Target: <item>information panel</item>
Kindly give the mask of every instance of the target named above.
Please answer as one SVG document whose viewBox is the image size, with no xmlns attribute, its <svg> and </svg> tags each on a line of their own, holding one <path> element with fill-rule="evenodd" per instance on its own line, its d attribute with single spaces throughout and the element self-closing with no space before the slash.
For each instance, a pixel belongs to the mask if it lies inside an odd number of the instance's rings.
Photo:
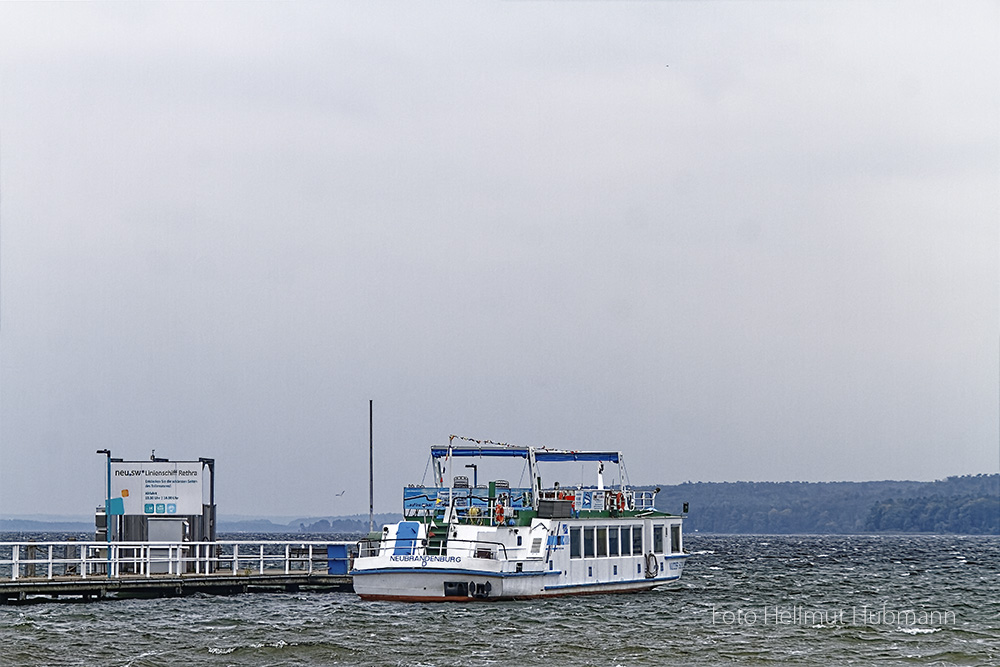
<svg viewBox="0 0 1000 667">
<path fill-rule="evenodd" d="M 125 515 L 201 515 L 203 510 L 203 486 L 207 474 L 201 462 L 112 462 L 111 467 L 112 498 L 121 498 Z"/>
</svg>

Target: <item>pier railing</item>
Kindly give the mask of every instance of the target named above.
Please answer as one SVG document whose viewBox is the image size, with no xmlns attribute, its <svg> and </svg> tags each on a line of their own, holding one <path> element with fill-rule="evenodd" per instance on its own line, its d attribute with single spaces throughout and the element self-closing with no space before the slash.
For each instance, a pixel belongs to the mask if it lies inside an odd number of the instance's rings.
<svg viewBox="0 0 1000 667">
<path fill-rule="evenodd" d="M 306 541 L 240 541 L 228 540 L 211 542 L 112 542 L 59 541 L 47 542 L 16 542 L 0 543 L 0 581 L 35 579 L 142 578 L 150 578 L 163 575 L 259 574 L 307 574 L 332 572 L 332 561 L 347 561 L 356 542 Z M 331 556 L 329 547 L 339 545 L 337 556 Z M 345 574 L 349 569 L 349 561 L 342 568 Z"/>
</svg>

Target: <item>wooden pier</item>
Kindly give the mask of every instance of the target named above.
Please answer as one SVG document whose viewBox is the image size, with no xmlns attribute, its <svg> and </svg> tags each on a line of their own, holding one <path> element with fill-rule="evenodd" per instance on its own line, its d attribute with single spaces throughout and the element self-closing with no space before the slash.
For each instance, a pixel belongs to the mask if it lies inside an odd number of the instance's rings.
<svg viewBox="0 0 1000 667">
<path fill-rule="evenodd" d="M 351 575 L 306 574 L 275 572 L 260 573 L 229 575 L 156 575 L 150 578 L 125 576 L 113 579 L 86 579 L 58 577 L 51 579 L 29 579 L 0 583 L 0 604 L 77 599 L 84 601 L 131 597 L 176 597 L 199 593 L 225 595 L 259 592 L 328 591 L 353 591 Z"/>
<path fill-rule="evenodd" d="M 109 551 L 107 543 L 89 542 L 42 542 L 0 543 L 0 605 L 61 600 L 87 601 L 131 597 L 173 597 L 200 593 L 225 595 L 261 592 L 326 591 L 353 591 L 352 578 L 349 573 L 353 543 L 333 542 L 226 541 L 207 543 L 113 543 Z"/>
</svg>

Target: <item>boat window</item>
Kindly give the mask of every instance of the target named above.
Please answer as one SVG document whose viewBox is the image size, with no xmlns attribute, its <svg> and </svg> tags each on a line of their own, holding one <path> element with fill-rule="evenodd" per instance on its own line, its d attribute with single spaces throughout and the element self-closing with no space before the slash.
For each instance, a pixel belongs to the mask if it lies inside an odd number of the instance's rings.
<svg viewBox="0 0 1000 667">
<path fill-rule="evenodd" d="M 637 525 L 632 527 L 632 553 L 635 555 L 641 555 L 643 548 L 643 531 L 642 526 Z"/>
<path fill-rule="evenodd" d="M 620 544 L 622 557 L 631 555 L 631 526 L 621 526 L 621 537 Z"/>
<path fill-rule="evenodd" d="M 596 529 L 597 547 L 597 557 L 606 557 L 608 554 L 608 528 L 603 526 Z"/>
<path fill-rule="evenodd" d="M 671 553 L 677 553 L 681 551 L 681 529 L 680 525 L 674 524 L 670 526 L 671 542 Z"/>
<path fill-rule="evenodd" d="M 581 528 L 570 528 L 570 558 L 582 558 Z"/>
<path fill-rule="evenodd" d="M 658 553 L 663 553 L 664 549 L 663 536 L 663 525 L 655 525 L 653 528 L 653 552 Z"/>
<path fill-rule="evenodd" d="M 616 526 L 609 528 L 608 536 L 608 546 L 609 556 L 615 557 L 619 556 L 619 528 Z"/>
<path fill-rule="evenodd" d="M 595 556 L 594 537 L 594 527 L 585 527 L 583 530 L 584 552 L 584 558 L 591 558 Z"/>
</svg>

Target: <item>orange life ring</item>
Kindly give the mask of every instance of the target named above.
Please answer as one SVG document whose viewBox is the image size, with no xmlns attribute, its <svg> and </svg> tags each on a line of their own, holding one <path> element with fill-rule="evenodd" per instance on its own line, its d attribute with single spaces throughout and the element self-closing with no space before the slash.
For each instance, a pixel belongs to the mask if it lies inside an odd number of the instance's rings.
<svg viewBox="0 0 1000 667">
<path fill-rule="evenodd" d="M 504 507 L 502 503 L 498 500 L 495 506 L 495 522 L 498 524 L 502 524 L 504 520 Z"/>
<path fill-rule="evenodd" d="M 619 511 L 624 511 L 625 507 L 623 494 L 621 492 L 617 492 L 615 499 L 616 506 Z"/>
</svg>

